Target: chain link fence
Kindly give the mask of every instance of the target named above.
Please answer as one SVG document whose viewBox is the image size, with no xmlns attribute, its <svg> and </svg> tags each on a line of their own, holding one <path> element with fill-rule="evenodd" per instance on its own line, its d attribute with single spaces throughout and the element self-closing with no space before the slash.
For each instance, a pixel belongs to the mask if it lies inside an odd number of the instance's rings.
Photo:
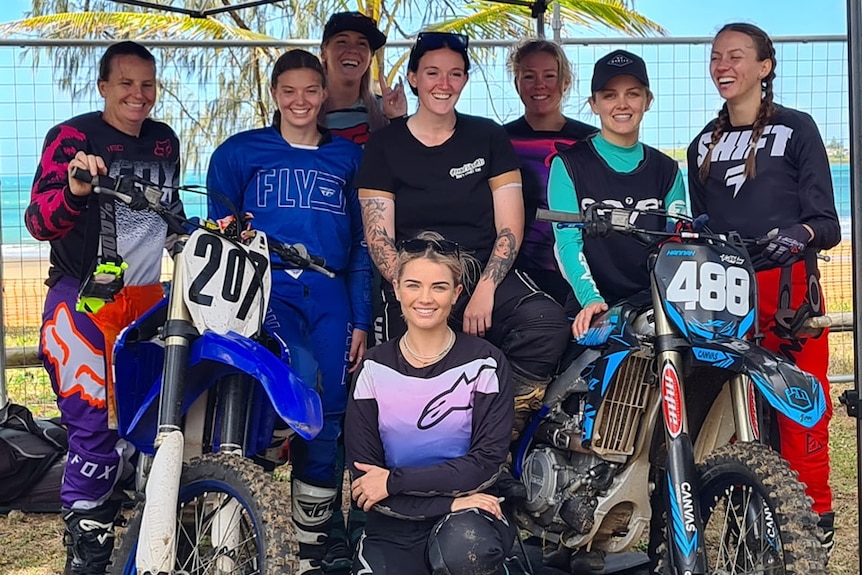
<svg viewBox="0 0 862 575">
<path fill-rule="evenodd" d="M 76 114 L 103 108 L 95 83 L 98 59 L 107 44 L 102 41 L 4 41 L 0 41 L 0 221 L 2 234 L 3 321 L 7 353 L 16 365 L 39 366 L 33 350 L 37 344 L 48 257 L 47 246 L 34 241 L 23 227 L 23 217 L 44 135 L 53 125 Z M 160 100 L 152 116 L 168 121 L 178 133 L 185 150 L 185 183 L 201 183 L 211 151 L 229 134 L 260 125 L 271 109 L 266 83 L 272 61 L 287 47 L 301 47 L 317 52 L 318 42 L 295 41 L 270 44 L 165 42 L 149 44 L 159 62 Z M 718 112 L 721 102 L 707 73 L 711 38 L 575 39 L 563 42 L 575 72 L 575 81 L 565 106 L 566 115 L 595 125 L 597 121 L 586 104 L 593 63 L 601 55 L 619 47 L 642 55 L 648 64 L 655 101 L 642 126 L 641 140 L 681 160 L 691 139 Z M 846 38 L 838 36 L 776 38 L 778 67 L 775 91 L 777 103 L 809 112 L 817 122 L 831 159 L 837 207 L 845 240 L 828 254 L 830 261 L 822 262 L 823 282 L 829 312 L 852 312 L 850 228 L 848 66 Z M 468 85 L 457 106 L 460 112 L 490 117 L 503 123 L 519 116 L 523 110 L 505 63 L 511 42 L 472 41 L 474 66 Z M 15 401 L 51 410 L 54 398 L 40 367 L 8 369 L 9 395 Z M 830 374 L 845 377 L 852 372 L 853 334 L 835 332 L 830 337 L 832 360 Z M 395 42 L 386 47 L 384 68 L 392 79 L 405 76 L 406 42 Z M 202 197 L 187 194 L 184 198 L 189 215 L 202 215 L 205 209 Z M 415 109 L 416 99 L 408 93 L 410 109 Z"/>
</svg>

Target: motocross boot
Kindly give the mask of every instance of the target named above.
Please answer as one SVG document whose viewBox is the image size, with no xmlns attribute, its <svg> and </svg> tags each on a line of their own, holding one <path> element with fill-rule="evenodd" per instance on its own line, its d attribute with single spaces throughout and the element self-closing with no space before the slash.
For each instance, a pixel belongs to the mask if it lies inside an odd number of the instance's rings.
<svg viewBox="0 0 862 575">
<path fill-rule="evenodd" d="M 825 550 L 827 555 L 827 562 L 831 557 L 834 547 L 834 535 L 835 531 L 834 526 L 834 511 L 830 511 L 820 515 L 818 525 L 821 531 L 820 538 L 821 544 Z"/>
<path fill-rule="evenodd" d="M 119 507 L 115 502 L 111 501 L 89 510 L 64 510 L 63 519 L 65 523 L 64 544 L 67 549 L 67 559 L 63 575 L 105 575 L 114 545 L 114 525 Z"/>
<path fill-rule="evenodd" d="M 335 488 L 326 488 L 311 485 L 294 478 L 291 483 L 292 514 L 297 533 L 300 563 L 298 575 L 323 575 L 323 560 L 325 555 L 327 538 L 337 492 Z"/>
<path fill-rule="evenodd" d="M 512 378 L 514 385 L 514 400 L 515 418 L 512 436 L 513 441 L 517 440 L 529 421 L 531 416 L 541 408 L 547 386 L 550 382 L 550 378 L 543 379 L 521 373 L 516 369 L 512 369 Z"/>
</svg>

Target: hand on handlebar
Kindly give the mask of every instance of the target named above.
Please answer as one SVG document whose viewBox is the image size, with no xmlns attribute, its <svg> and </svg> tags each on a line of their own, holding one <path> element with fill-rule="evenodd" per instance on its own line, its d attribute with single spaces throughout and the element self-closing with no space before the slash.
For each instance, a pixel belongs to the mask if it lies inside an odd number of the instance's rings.
<svg viewBox="0 0 862 575">
<path fill-rule="evenodd" d="M 593 317 L 608 310 L 608 305 L 604 302 L 592 302 L 580 310 L 572 324 L 572 330 L 573 336 L 576 340 L 580 340 L 586 333 L 590 327 Z"/>
<path fill-rule="evenodd" d="M 761 256 L 775 265 L 782 267 L 793 263 L 801 259 L 804 255 L 805 250 L 812 237 L 810 231 L 802 224 L 796 224 L 787 228 L 771 230 L 761 241 L 768 240 Z"/>
<path fill-rule="evenodd" d="M 75 156 L 70 162 L 67 168 L 69 187 L 70 192 L 77 197 L 83 197 L 87 196 L 92 192 L 93 186 L 91 182 L 94 177 L 101 175 L 107 175 L 108 171 L 104 160 L 99 156 L 88 154 L 82 151 L 78 151 Z M 76 168 L 90 175 L 90 181 L 84 181 L 72 175 Z"/>
</svg>

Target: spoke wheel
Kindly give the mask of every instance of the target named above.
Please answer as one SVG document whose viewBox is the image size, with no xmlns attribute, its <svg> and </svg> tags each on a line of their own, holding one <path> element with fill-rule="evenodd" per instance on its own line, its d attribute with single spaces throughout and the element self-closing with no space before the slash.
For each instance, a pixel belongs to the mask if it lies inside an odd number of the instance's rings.
<svg viewBox="0 0 862 575">
<path fill-rule="evenodd" d="M 220 454 L 203 456 L 184 466 L 180 487 L 177 515 L 177 559 L 172 573 L 186 575 L 270 575 L 294 573 L 298 565 L 296 535 L 291 519 L 288 489 L 276 482 L 261 468 L 250 461 L 233 455 Z M 135 559 L 143 507 L 139 503 L 112 559 L 112 574 L 135 575 Z"/>
</svg>

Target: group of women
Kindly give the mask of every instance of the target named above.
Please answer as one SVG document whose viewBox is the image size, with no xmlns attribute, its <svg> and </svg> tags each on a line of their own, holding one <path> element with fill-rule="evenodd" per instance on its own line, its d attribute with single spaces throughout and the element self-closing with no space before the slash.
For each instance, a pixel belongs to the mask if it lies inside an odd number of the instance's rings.
<svg viewBox="0 0 862 575">
<path fill-rule="evenodd" d="M 634 296 L 648 285 L 645 249 L 627 238 L 584 238 L 577 229 L 555 229 L 531 218 L 538 206 L 579 213 L 593 202 L 611 201 L 688 213 L 683 177 L 675 161 L 639 141 L 641 119 L 654 100 L 645 61 L 620 49 L 595 62 L 588 103 L 600 122 L 600 129 L 564 117 L 561 106 L 573 80 L 563 49 L 547 40 L 527 40 L 514 48 L 508 62 L 526 113 L 506 126 L 455 111 L 470 74 L 469 38 L 455 33 L 421 32 L 410 51 L 406 80 L 419 105 L 409 117 L 403 83 L 372 93 L 370 60 L 386 39 L 373 20 L 357 12 L 335 13 L 325 26 L 320 56 L 291 49 L 275 62 L 270 89 L 276 109 L 271 126 L 231 136 L 212 155 L 207 182 L 211 218 L 226 216 L 225 196 L 275 242 L 304 244 L 336 273 L 335 279 L 295 268 L 275 272 L 268 323 L 290 346 L 294 363 L 306 382 L 318 383 L 324 407 L 324 428 L 313 441 L 293 444 L 292 511 L 300 542 L 301 574 L 352 568 L 354 573 L 505 573 L 515 531 L 495 487 L 513 436 L 538 406 L 572 336 L 579 338 L 608 303 Z M 792 359 L 826 385 L 827 340 L 789 332 L 778 290 L 789 289 L 795 308 L 809 300 L 814 250 L 832 247 L 840 238 L 825 150 L 814 122 L 806 114 L 774 104 L 772 86 L 777 63 L 770 38 L 755 25 L 733 24 L 723 27 L 713 42 L 709 71 L 725 105 L 689 148 L 688 181 L 694 214 L 708 213 L 713 230 L 769 239 L 756 257 L 764 344 Z M 49 133 L 27 214 L 27 226 L 35 237 L 52 241 L 52 274 L 43 332 L 70 318 L 76 327 L 94 321 L 91 314 L 76 311 L 70 286 L 83 279 L 82 269 L 101 252 L 85 224 L 91 188 L 67 178 L 73 166 L 111 175 L 125 169 L 125 158 L 104 155 L 136 143 L 160 157 L 163 125 L 145 119 L 154 100 L 155 63 L 146 53 L 127 47 L 104 60 L 99 85 L 106 100 L 105 112 L 63 123 Z M 70 434 L 70 455 L 63 495 L 69 543 L 68 573 L 103 573 L 112 540 L 110 482 L 92 486 L 79 479 L 81 460 L 122 465 L 115 432 L 108 430 L 104 399 L 92 402 L 87 389 L 68 383 L 44 337 L 43 352 Z M 781 451 L 807 484 L 825 530 L 831 533 L 827 417 L 820 427 L 806 431 L 781 418 Z M 338 491 L 344 462 L 351 473 L 352 518 L 368 515 L 347 540 Z M 89 329 L 91 346 L 110 353 L 110 332 Z M 379 314 L 371 314 L 372 262 L 379 286 Z M 137 237 L 136 221 L 117 228 L 118 237 Z M 368 345 L 374 315 L 379 315 L 377 345 Z M 154 183 L 168 187 L 175 181 L 153 170 Z M 130 322 L 140 313 L 128 307 L 121 321 Z M 665 228 L 655 217 L 643 225 Z M 175 140 L 164 140 L 175 155 Z"/>
</svg>

